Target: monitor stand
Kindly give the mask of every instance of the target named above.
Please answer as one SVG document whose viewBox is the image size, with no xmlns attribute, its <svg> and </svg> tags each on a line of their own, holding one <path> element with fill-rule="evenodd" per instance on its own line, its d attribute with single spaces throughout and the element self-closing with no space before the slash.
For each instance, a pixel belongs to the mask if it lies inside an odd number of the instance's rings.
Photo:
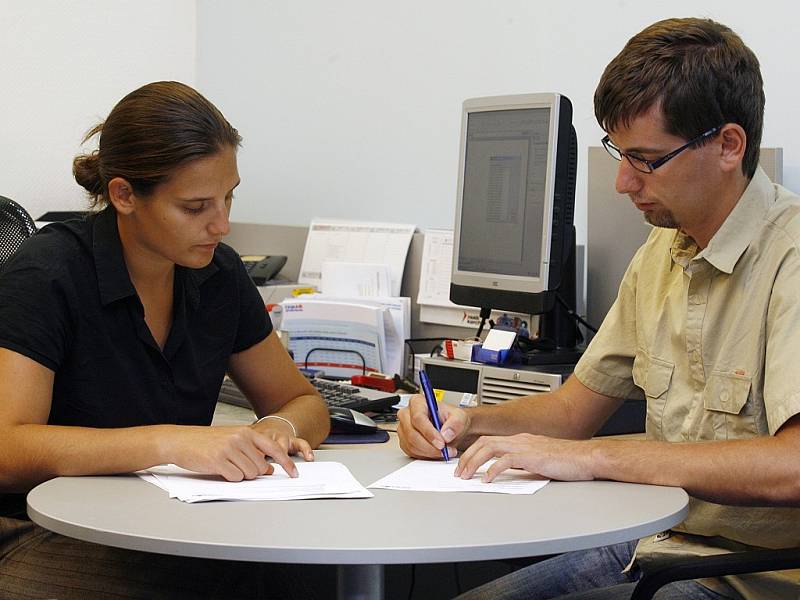
<svg viewBox="0 0 800 600">
<path fill-rule="evenodd" d="M 528 353 L 523 356 L 523 364 L 532 366 L 545 365 L 576 365 L 582 355 L 582 351 L 577 349 L 557 349 L 550 351 L 539 351 L 535 350 Z"/>
</svg>

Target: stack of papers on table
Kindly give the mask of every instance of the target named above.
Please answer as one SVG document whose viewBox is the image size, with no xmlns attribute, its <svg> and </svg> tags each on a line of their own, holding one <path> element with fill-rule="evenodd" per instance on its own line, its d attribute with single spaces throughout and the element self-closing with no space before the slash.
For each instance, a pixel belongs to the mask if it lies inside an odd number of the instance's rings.
<svg viewBox="0 0 800 600">
<path fill-rule="evenodd" d="M 503 472 L 490 483 L 485 483 L 480 479 L 494 461 L 488 462 L 479 469 L 470 480 L 463 480 L 453 475 L 458 460 L 452 460 L 447 463 L 439 461 L 416 460 L 367 486 L 374 489 L 378 488 L 413 491 L 456 492 L 478 492 L 516 494 L 533 494 L 547 484 L 550 480 L 542 480 L 522 470 L 510 469 Z"/>
<path fill-rule="evenodd" d="M 358 482 L 343 464 L 336 462 L 296 462 L 299 478 L 290 478 L 279 464 L 273 464 L 274 474 L 238 482 L 228 482 L 218 476 L 198 474 L 173 465 L 162 465 L 136 473 L 143 479 L 167 491 L 169 496 L 189 503 L 220 500 L 282 500 L 324 498 L 368 498 L 374 496 Z"/>
</svg>

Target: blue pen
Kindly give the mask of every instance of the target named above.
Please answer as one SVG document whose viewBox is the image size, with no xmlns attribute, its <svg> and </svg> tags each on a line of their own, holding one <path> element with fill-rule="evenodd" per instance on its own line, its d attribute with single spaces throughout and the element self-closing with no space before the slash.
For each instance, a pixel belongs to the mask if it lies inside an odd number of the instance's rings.
<svg viewBox="0 0 800 600">
<path fill-rule="evenodd" d="M 437 403 L 427 374 L 424 370 L 420 370 L 419 376 L 421 385 L 427 404 L 430 419 L 438 431 L 441 432 L 441 425 L 438 412 Z M 449 455 L 446 442 L 441 451 L 445 462 L 449 462 Z"/>
</svg>

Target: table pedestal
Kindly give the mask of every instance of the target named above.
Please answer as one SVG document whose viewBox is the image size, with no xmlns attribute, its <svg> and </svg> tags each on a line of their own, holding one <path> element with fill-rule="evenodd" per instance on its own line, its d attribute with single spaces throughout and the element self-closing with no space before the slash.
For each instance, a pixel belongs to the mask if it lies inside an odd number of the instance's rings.
<svg viewBox="0 0 800 600">
<path fill-rule="evenodd" d="M 337 565 L 337 600 L 383 600 L 385 595 L 384 582 L 384 565 L 379 565 L 352 564 L 354 565 Z"/>
</svg>

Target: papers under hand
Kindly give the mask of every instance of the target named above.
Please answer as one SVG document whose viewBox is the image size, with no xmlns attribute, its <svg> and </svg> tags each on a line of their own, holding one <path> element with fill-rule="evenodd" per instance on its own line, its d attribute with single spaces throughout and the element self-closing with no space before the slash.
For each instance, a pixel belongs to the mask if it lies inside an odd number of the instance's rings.
<svg viewBox="0 0 800 600">
<path fill-rule="evenodd" d="M 274 474 L 238 482 L 228 482 L 217 476 L 198 474 L 173 465 L 162 465 L 137 473 L 142 479 L 163 489 L 169 493 L 170 498 L 176 498 L 188 503 L 221 500 L 284 500 L 322 498 L 368 498 L 374 496 L 358 482 L 343 464 L 336 462 L 297 462 L 298 478 L 290 478 L 279 464 L 273 464 Z"/>
<path fill-rule="evenodd" d="M 162 465 L 136 473 L 144 480 L 168 492 L 170 496 L 188 503 L 223 500 L 284 500 L 322 498 L 369 498 L 374 496 L 355 479 L 345 465 L 337 462 L 296 462 L 300 477 L 291 479 L 279 465 L 274 464 L 275 472 L 271 475 L 240 482 L 227 482 L 216 476 L 198 474 L 173 465 Z M 419 491 L 442 491 L 483 492 L 513 494 L 533 494 L 547 484 L 548 480 L 539 480 L 524 471 L 512 469 L 504 472 L 491 483 L 483 483 L 480 478 L 491 463 L 483 466 L 471 480 L 464 481 L 452 475 L 457 462 L 416 460 L 368 486 L 374 488 Z"/>
<path fill-rule="evenodd" d="M 458 462 L 454 460 L 448 463 L 437 461 L 416 460 L 380 479 L 367 487 L 374 489 L 388 489 L 412 491 L 453 492 L 480 492 L 514 494 L 533 494 L 547 484 L 550 480 L 541 480 L 522 470 L 510 469 L 502 473 L 491 483 L 482 483 L 481 478 L 493 461 L 482 466 L 470 480 L 463 480 L 453 475 Z"/>
</svg>

